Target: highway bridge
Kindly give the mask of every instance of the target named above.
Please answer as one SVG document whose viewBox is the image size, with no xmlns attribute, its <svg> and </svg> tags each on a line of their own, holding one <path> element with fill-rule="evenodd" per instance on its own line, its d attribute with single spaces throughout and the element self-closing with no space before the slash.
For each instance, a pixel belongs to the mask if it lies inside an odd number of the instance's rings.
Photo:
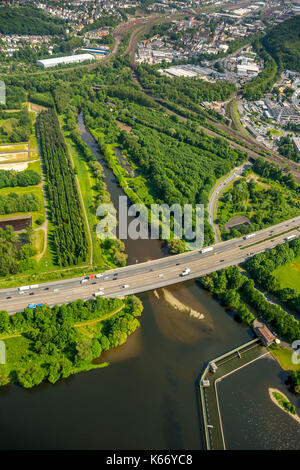
<svg viewBox="0 0 300 470">
<path fill-rule="evenodd" d="M 35 304 L 46 303 L 50 306 L 57 304 L 69 303 L 78 299 L 91 299 L 95 293 L 100 292 L 102 297 L 120 297 L 152 290 L 196 278 L 227 267 L 245 262 L 249 257 L 272 248 L 279 244 L 286 243 L 291 237 L 300 237 L 300 217 L 295 218 L 257 232 L 249 238 L 242 238 L 232 239 L 224 242 L 216 243 L 211 251 L 204 253 L 198 250 L 141 263 L 121 268 L 105 271 L 101 277 L 92 279 L 75 278 L 45 283 L 21 293 L 18 288 L 0 289 L 0 310 L 7 310 L 10 314 L 21 311 L 31 303 Z M 190 275 L 181 276 L 186 267 L 190 268 Z"/>
</svg>

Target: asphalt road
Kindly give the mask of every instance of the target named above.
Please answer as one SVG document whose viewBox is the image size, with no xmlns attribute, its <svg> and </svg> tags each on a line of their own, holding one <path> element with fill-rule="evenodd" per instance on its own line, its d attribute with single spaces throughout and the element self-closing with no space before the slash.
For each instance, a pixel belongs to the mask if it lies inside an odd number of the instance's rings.
<svg viewBox="0 0 300 470">
<path fill-rule="evenodd" d="M 293 219 L 257 232 L 255 236 L 245 240 L 241 238 L 215 244 L 213 251 L 203 254 L 197 250 L 178 255 L 111 270 L 105 272 L 101 278 L 88 280 L 81 284 L 82 278 L 74 278 L 41 284 L 38 288 L 28 290 L 20 294 L 17 288 L 4 289 L 0 290 L 0 310 L 6 310 L 10 313 L 21 311 L 31 303 L 37 304 L 46 302 L 50 306 L 57 304 L 68 303 L 80 299 L 89 299 L 102 288 L 103 297 L 121 297 L 125 295 L 147 291 L 195 278 L 229 266 L 241 263 L 251 256 L 285 242 L 285 238 L 292 235 L 300 236 L 300 216 Z M 191 273 L 184 277 L 180 274 L 186 267 L 190 267 Z M 269 237 L 278 236 L 270 240 Z M 289 231 L 288 235 L 283 233 Z"/>
<path fill-rule="evenodd" d="M 209 202 L 207 208 L 208 214 L 208 218 L 209 222 L 212 227 L 214 232 L 215 240 L 221 241 L 221 236 L 219 227 L 216 222 L 217 210 L 218 201 L 222 195 L 226 190 L 236 179 L 240 178 L 245 169 L 252 165 L 251 163 L 247 162 L 241 166 L 236 168 L 224 177 L 220 179 L 217 183 L 213 188 L 209 198 Z"/>
</svg>

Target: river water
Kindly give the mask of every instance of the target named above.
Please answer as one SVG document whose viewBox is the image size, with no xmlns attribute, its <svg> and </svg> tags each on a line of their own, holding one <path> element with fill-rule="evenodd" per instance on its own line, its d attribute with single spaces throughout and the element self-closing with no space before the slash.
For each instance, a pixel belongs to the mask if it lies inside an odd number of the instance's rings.
<svg viewBox="0 0 300 470">
<path fill-rule="evenodd" d="M 146 293 L 140 296 L 144 306 L 140 328 L 120 347 L 103 355 L 100 360 L 110 361 L 110 367 L 82 373 L 61 381 L 54 385 L 44 384 L 29 391 L 15 385 L 0 388 L 0 449 L 203 449 L 203 442 L 198 405 L 196 382 L 204 364 L 209 360 L 251 339 L 253 335 L 250 329 L 243 326 L 238 322 L 215 301 L 209 293 L 203 290 L 192 280 L 168 289 L 178 300 L 203 314 L 205 319 L 190 318 L 186 313 L 178 311 L 167 302 L 161 289 L 156 293 Z M 270 359 L 260 359 L 258 362 L 225 379 L 219 386 L 219 395 L 227 448 L 282 448 L 286 449 L 299 447 L 299 426 L 288 416 L 272 404 L 268 396 L 268 387 L 280 388 L 287 394 L 284 384 L 286 374 L 281 372 L 276 362 Z M 126 242 L 126 249 L 131 263 L 164 255 L 159 241 Z M 122 193 L 111 171 L 105 166 L 106 181 L 114 203 Z M 79 120 L 82 136 L 99 158 L 96 142 L 84 129 L 83 120 Z M 291 397 L 300 412 L 300 400 Z"/>
</svg>

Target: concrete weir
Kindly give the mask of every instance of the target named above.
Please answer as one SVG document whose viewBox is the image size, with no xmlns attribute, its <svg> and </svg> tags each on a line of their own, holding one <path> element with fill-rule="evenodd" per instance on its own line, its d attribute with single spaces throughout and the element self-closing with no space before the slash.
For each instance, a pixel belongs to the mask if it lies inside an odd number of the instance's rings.
<svg viewBox="0 0 300 470">
<path fill-rule="evenodd" d="M 218 391 L 217 386 L 220 381 L 229 375 L 246 366 L 263 356 L 269 353 L 267 349 L 261 345 L 259 338 L 256 338 L 210 361 L 205 368 L 197 385 L 198 389 L 202 415 L 202 424 L 204 429 L 205 445 L 207 450 L 226 450 L 226 442 L 223 429 L 222 418 L 219 404 Z"/>
</svg>

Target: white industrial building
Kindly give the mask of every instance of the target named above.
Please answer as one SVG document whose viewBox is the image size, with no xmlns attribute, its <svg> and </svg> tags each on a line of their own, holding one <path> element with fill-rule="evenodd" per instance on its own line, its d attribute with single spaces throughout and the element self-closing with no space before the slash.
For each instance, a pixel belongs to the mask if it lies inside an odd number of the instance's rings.
<svg viewBox="0 0 300 470">
<path fill-rule="evenodd" d="M 256 64 L 250 63 L 245 63 L 241 64 L 238 64 L 237 67 L 237 71 L 238 75 L 242 75 L 249 74 L 257 75 L 259 72 L 259 68 Z"/>
<path fill-rule="evenodd" d="M 91 54 L 85 53 L 87 54 L 81 54 L 69 56 L 39 60 L 37 60 L 36 65 L 45 68 L 54 67 L 60 64 L 69 64 L 87 61 L 91 61 L 94 60 L 94 56 Z"/>
</svg>

